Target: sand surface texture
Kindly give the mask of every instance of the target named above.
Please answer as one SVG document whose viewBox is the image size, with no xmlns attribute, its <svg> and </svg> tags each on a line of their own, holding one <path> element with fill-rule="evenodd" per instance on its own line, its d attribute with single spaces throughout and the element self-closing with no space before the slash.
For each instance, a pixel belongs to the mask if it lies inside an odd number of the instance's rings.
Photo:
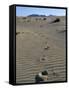
<svg viewBox="0 0 69 90">
<path fill-rule="evenodd" d="M 49 16 L 45 17 L 40 17 L 40 19 L 37 17 L 25 17 L 27 18 L 21 17 L 16 17 L 16 83 L 35 83 L 35 77 L 38 73 L 43 71 L 46 70 L 48 71 L 48 80 L 45 82 L 56 81 L 65 81 L 66 79 L 66 35 L 65 37 L 66 33 L 66 29 L 65 18 L 64 16 Z M 61 21 L 55 22 L 53 24 L 53 21 L 57 18 L 61 19 L 59 20 Z M 42 18 L 46 18 L 46 20 L 44 19 Z"/>
</svg>

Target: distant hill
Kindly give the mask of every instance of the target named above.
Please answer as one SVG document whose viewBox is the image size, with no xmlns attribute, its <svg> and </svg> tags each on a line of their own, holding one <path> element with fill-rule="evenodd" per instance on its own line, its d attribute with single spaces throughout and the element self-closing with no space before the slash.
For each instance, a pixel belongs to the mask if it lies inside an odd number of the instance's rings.
<svg viewBox="0 0 69 90">
<path fill-rule="evenodd" d="M 47 17 L 44 15 L 40 15 L 36 14 L 32 14 L 27 16 L 28 17 Z"/>
</svg>

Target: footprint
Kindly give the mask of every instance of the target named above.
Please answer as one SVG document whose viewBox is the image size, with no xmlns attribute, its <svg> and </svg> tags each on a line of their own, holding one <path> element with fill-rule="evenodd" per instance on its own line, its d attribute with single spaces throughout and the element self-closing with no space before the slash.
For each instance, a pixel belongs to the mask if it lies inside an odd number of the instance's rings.
<svg viewBox="0 0 69 90">
<path fill-rule="evenodd" d="M 51 47 L 47 46 L 43 48 L 45 49 L 43 50 L 47 50 Z"/>
<path fill-rule="evenodd" d="M 46 56 L 44 55 L 41 59 L 40 57 L 40 62 L 46 62 L 48 60 Z"/>
<path fill-rule="evenodd" d="M 53 73 L 53 77 L 54 76 L 58 77 L 59 75 L 57 72 L 53 71 L 52 75 Z"/>
</svg>

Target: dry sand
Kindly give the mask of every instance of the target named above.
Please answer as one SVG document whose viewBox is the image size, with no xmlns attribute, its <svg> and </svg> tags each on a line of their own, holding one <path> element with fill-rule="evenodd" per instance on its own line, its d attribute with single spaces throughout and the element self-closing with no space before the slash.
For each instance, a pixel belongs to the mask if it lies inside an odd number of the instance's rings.
<svg viewBox="0 0 69 90">
<path fill-rule="evenodd" d="M 43 17 L 40 17 L 40 19 L 37 17 L 25 17 L 27 18 L 20 17 L 16 17 L 16 83 L 35 83 L 35 75 L 39 74 L 38 73 L 43 71 L 46 70 L 48 71 L 48 80 L 45 82 L 56 81 L 65 81 L 66 79 L 66 35 L 65 37 L 66 30 L 65 17 L 63 16 L 50 16 L 46 17 L 46 20 L 43 20 Z M 59 22 L 53 23 L 52 22 L 57 18 L 61 19 L 60 20 Z M 44 60 L 42 59 L 43 57 L 44 59 Z"/>
</svg>

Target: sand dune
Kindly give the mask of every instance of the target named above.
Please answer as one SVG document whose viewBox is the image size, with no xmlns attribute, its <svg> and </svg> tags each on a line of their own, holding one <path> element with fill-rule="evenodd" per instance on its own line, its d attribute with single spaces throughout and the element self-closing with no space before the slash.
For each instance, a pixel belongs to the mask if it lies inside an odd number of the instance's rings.
<svg viewBox="0 0 69 90">
<path fill-rule="evenodd" d="M 65 35 L 66 31 L 65 18 L 64 16 L 48 16 L 45 21 L 43 18 L 46 18 L 44 17 L 40 18 L 40 20 L 37 16 L 37 19 L 33 17 L 25 17 L 27 18 L 20 17 L 16 17 L 16 82 L 19 83 L 34 83 L 35 81 L 35 77 L 38 73 L 43 71 L 46 70 L 48 71 L 48 80 L 45 82 L 56 81 L 65 81 L 66 79 L 66 42 L 65 44 L 66 40 L 66 33 Z M 55 20 L 57 19 L 55 18 L 59 18 L 59 22 L 51 23 L 52 22 Z M 43 58 L 45 59 L 42 59 Z"/>
</svg>

